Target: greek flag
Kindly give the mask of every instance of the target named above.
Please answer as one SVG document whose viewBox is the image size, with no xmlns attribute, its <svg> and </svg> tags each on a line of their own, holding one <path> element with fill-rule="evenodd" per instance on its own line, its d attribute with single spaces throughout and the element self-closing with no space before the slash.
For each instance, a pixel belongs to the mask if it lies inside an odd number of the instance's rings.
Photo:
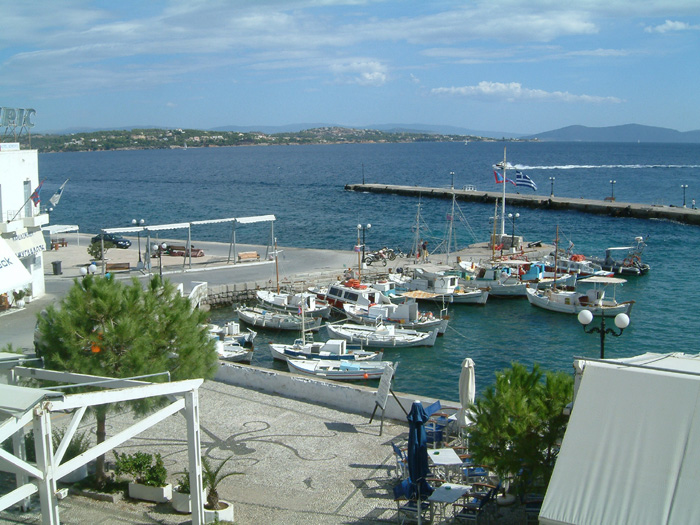
<svg viewBox="0 0 700 525">
<path fill-rule="evenodd" d="M 537 187 L 534 181 L 528 176 L 519 171 L 516 171 L 516 186 L 526 186 L 530 187 L 536 191 Z"/>
</svg>

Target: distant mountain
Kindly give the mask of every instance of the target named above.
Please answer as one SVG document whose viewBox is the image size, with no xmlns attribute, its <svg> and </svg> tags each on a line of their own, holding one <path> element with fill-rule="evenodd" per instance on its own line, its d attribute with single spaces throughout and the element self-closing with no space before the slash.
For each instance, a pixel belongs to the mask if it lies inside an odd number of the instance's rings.
<svg viewBox="0 0 700 525">
<path fill-rule="evenodd" d="M 622 142 L 691 143 L 700 143 L 700 130 L 682 132 L 672 129 L 634 124 L 605 127 L 590 127 L 575 125 L 541 133 L 523 138 L 543 141 Z"/>
</svg>

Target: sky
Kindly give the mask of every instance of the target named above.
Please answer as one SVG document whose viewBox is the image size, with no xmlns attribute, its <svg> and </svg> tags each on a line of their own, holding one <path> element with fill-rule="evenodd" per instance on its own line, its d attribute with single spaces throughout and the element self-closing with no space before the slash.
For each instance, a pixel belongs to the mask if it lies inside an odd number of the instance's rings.
<svg viewBox="0 0 700 525">
<path fill-rule="evenodd" d="M 276 126 L 305 123 L 366 127 L 383 124 L 432 124 L 478 130 L 533 134 L 572 125 L 610 126 L 634 123 L 686 131 L 700 129 L 700 0 L 282 0 L 6 0 L 2 2 L 3 29 L 0 33 L 0 107 L 35 109 L 33 133 L 80 128 L 110 129 L 133 126 L 209 129 L 227 126 Z"/>
</svg>

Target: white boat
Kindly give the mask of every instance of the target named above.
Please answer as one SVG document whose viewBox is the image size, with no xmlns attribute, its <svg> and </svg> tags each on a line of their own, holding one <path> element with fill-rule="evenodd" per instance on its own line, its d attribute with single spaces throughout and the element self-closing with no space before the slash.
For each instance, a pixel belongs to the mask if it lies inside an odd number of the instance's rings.
<svg viewBox="0 0 700 525">
<path fill-rule="evenodd" d="M 309 292 L 303 292 L 291 294 L 277 292 L 266 290 L 258 290 L 256 293 L 257 298 L 262 307 L 291 313 L 298 314 L 303 310 L 306 317 L 321 317 L 326 319 L 330 317 L 331 306 L 327 302 L 319 300 L 316 295 Z"/>
<path fill-rule="evenodd" d="M 250 325 L 262 328 L 280 330 L 291 330 L 300 331 L 303 327 L 304 321 L 306 325 L 306 329 L 316 331 L 321 326 L 322 318 L 309 318 L 302 322 L 302 316 L 298 315 L 260 308 L 254 307 L 241 307 L 236 311 L 240 320 Z"/>
<path fill-rule="evenodd" d="M 415 268 L 413 277 L 402 276 L 393 278 L 397 284 L 397 294 L 403 297 L 417 300 L 463 304 L 473 304 L 482 305 L 486 303 L 489 293 L 488 288 L 474 288 L 466 289 L 460 284 L 458 275 L 451 275 L 440 272 L 429 272 L 421 268 Z M 401 292 L 401 288 L 406 290 Z"/>
<path fill-rule="evenodd" d="M 348 323 L 341 324 L 327 324 L 326 328 L 332 337 L 344 339 L 349 342 L 361 344 L 365 347 L 401 347 L 434 346 L 438 333 L 437 328 L 430 332 L 424 332 L 408 329 L 399 328 L 394 325 L 379 324 L 375 326 L 371 326 Z"/>
<path fill-rule="evenodd" d="M 649 265 L 641 261 L 642 252 L 646 246 L 643 237 L 635 237 L 635 246 L 613 247 L 606 249 L 604 259 L 590 257 L 589 259 L 601 265 L 602 269 L 611 271 L 616 274 L 637 276 L 646 274 L 650 269 Z M 613 257 L 615 252 L 626 252 L 622 259 Z"/>
<path fill-rule="evenodd" d="M 490 297 L 506 298 L 527 296 L 526 288 L 542 288 L 552 287 L 555 283 L 561 286 L 574 286 L 576 281 L 576 274 L 562 274 L 558 273 L 555 281 L 553 272 L 546 272 L 544 262 L 533 262 L 515 259 L 495 261 L 487 267 L 479 267 L 475 270 L 470 266 L 466 266 L 464 262 L 459 263 L 459 268 L 467 268 L 466 274 L 460 281 L 465 288 L 488 288 Z"/>
<path fill-rule="evenodd" d="M 585 309 L 589 310 L 595 316 L 613 317 L 620 313 L 629 314 L 635 301 L 617 302 L 614 296 L 610 298 L 605 296 L 606 287 L 620 285 L 627 281 L 624 279 L 612 277 L 593 276 L 579 281 L 579 285 L 592 283 L 593 287 L 585 292 L 562 290 L 555 288 L 541 290 L 528 288 L 527 292 L 529 301 L 531 305 L 552 311 L 571 314 L 576 314 Z"/>
<path fill-rule="evenodd" d="M 327 379 L 340 380 L 357 380 L 380 379 L 387 366 L 392 365 L 390 361 L 356 361 L 334 360 L 315 360 L 289 359 L 287 362 L 290 372 Z"/>
<path fill-rule="evenodd" d="M 309 291 L 315 294 L 319 299 L 327 301 L 333 307 L 342 310 L 343 304 L 347 303 L 368 306 L 371 304 L 390 304 L 391 300 L 389 296 L 393 291 L 395 284 L 389 281 L 384 281 L 376 283 L 363 283 L 356 279 L 345 279 L 347 280 L 337 282 L 326 287 L 310 287 Z"/>
<path fill-rule="evenodd" d="M 214 324 L 209 324 L 208 327 L 210 336 L 223 341 L 232 340 L 241 345 L 252 344 L 257 334 L 258 333 L 250 329 L 242 331 L 239 323 L 235 321 L 228 321 L 225 325 L 221 326 Z"/>
<path fill-rule="evenodd" d="M 375 360 L 381 360 L 382 352 L 364 351 L 361 347 L 347 346 L 347 342 L 343 339 L 331 339 L 326 342 L 309 342 L 302 339 L 297 339 L 292 345 L 269 343 L 271 354 L 274 360 L 286 361 L 289 359 L 310 359 L 360 361 Z"/>
<path fill-rule="evenodd" d="M 217 352 L 219 359 L 227 361 L 250 363 L 254 353 L 253 347 L 246 347 L 234 342 L 229 342 L 217 341 Z"/>
<path fill-rule="evenodd" d="M 425 312 L 419 311 L 417 303 L 412 299 L 399 304 L 383 304 L 371 305 L 367 307 L 354 304 L 344 304 L 343 308 L 346 315 L 353 323 L 374 326 L 379 322 L 386 324 L 396 324 L 403 328 L 426 331 L 438 330 L 438 335 L 444 335 L 449 321 L 445 309 L 438 317 L 429 311 Z"/>
</svg>

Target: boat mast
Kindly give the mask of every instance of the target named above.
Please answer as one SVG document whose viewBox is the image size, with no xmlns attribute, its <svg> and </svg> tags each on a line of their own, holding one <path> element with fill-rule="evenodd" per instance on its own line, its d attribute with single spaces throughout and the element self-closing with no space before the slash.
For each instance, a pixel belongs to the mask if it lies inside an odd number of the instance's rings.
<svg viewBox="0 0 700 525">
<path fill-rule="evenodd" d="M 419 197 L 419 201 L 417 205 L 417 210 L 415 228 L 415 234 L 413 246 L 413 252 L 416 259 L 420 258 L 421 251 L 420 226 L 421 206 L 420 195 Z"/>
<path fill-rule="evenodd" d="M 452 198 L 452 204 L 451 213 L 449 217 L 449 225 L 447 242 L 446 253 L 446 264 L 448 264 L 449 266 L 450 250 L 454 225 L 455 201 L 455 194 L 453 189 Z"/>
<path fill-rule="evenodd" d="M 275 236 L 274 241 L 275 265 L 276 275 L 276 284 L 277 292 L 279 295 L 280 291 L 279 278 L 278 261 L 277 240 Z"/>
<path fill-rule="evenodd" d="M 556 284 L 558 268 L 557 266 L 558 258 L 558 245 L 559 233 L 559 229 L 558 224 L 556 228 L 555 245 L 555 254 L 554 269 L 554 273 L 553 290 L 556 290 Z"/>
<path fill-rule="evenodd" d="M 502 167 L 502 199 L 501 222 L 501 243 L 505 233 L 505 220 L 506 198 L 506 170 L 507 166 L 506 155 L 506 148 L 504 145 L 504 155 Z"/>
</svg>

